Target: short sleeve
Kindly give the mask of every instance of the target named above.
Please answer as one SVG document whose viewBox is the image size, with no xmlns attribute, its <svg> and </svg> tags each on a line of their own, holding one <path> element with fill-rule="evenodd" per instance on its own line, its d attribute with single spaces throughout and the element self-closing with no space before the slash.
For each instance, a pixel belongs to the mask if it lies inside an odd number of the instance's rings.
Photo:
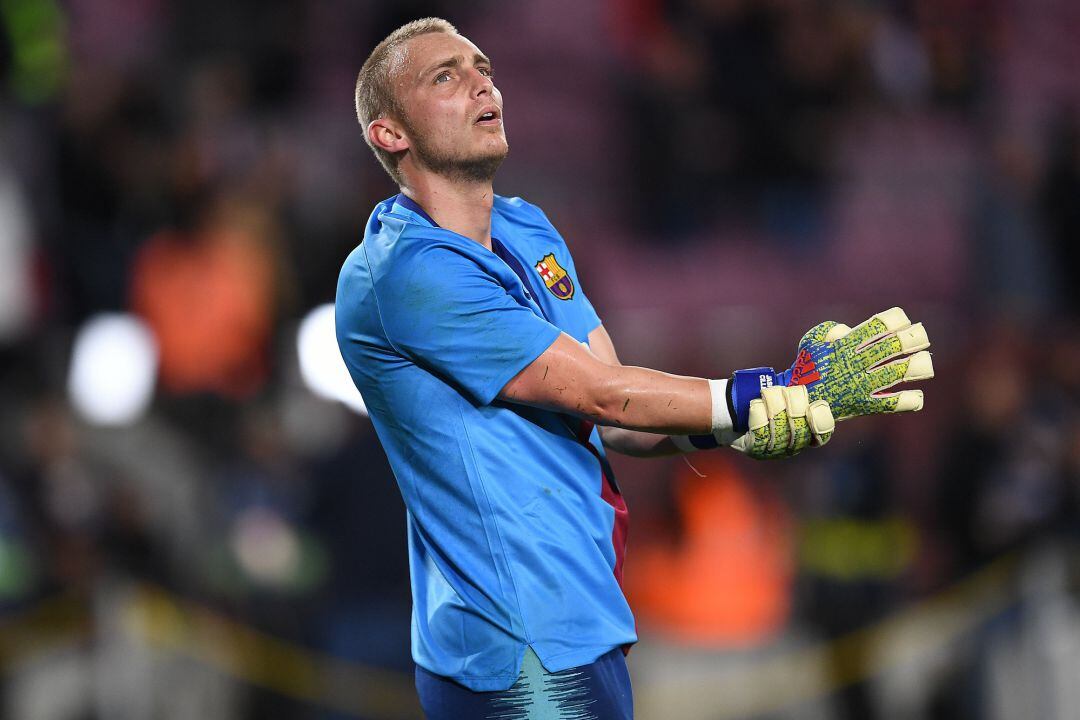
<svg viewBox="0 0 1080 720">
<path fill-rule="evenodd" d="M 586 330 L 590 333 L 602 324 L 602 322 L 591 302 L 582 290 L 580 298 L 582 303 L 582 311 L 585 318 Z"/>
<path fill-rule="evenodd" d="M 475 260 L 452 248 L 435 245 L 425 248 L 409 259 L 407 267 L 399 268 L 377 293 L 380 313 L 387 339 L 396 350 L 418 364 L 431 370 L 462 390 L 474 401 L 482 405 L 489 404 L 509 381 L 544 352 L 559 336 L 560 330 L 517 301 L 498 280 Z"/>
<path fill-rule="evenodd" d="M 539 225 L 554 237 L 563 248 L 568 263 L 568 267 L 578 288 L 576 295 L 581 305 L 582 316 L 587 332 L 591 332 L 602 324 L 601 320 L 593 305 L 586 295 L 581 285 L 580 279 L 571 253 L 565 240 L 541 208 L 518 198 L 520 205 L 529 208 L 535 214 L 539 221 Z"/>
</svg>

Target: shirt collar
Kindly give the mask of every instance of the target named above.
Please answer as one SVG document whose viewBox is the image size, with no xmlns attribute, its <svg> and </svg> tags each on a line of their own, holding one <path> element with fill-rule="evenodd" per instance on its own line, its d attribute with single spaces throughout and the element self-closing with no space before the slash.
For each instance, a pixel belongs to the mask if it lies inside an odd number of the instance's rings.
<svg viewBox="0 0 1080 720">
<path fill-rule="evenodd" d="M 403 208 L 417 215 L 430 224 L 435 227 L 440 227 L 423 208 L 412 199 L 403 193 L 399 193 L 394 200 L 394 204 L 399 205 Z"/>
</svg>

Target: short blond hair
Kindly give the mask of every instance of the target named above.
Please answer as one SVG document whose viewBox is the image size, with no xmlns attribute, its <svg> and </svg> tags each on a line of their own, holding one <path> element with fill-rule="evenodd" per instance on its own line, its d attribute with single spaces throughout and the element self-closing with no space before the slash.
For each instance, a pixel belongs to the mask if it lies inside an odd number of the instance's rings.
<svg viewBox="0 0 1080 720">
<path fill-rule="evenodd" d="M 388 152 L 374 145 L 367 133 L 368 124 L 379 117 L 390 117 L 403 122 L 407 122 L 400 104 L 394 95 L 390 75 L 390 59 L 395 49 L 408 40 L 424 34 L 437 33 L 457 34 L 457 29 L 449 22 L 441 18 L 427 17 L 410 22 L 396 29 L 376 46 L 364 63 L 358 75 L 355 91 L 355 104 L 358 121 L 364 130 L 365 140 L 383 167 L 393 180 L 400 185 L 403 181 L 397 166 L 401 155 Z"/>
</svg>

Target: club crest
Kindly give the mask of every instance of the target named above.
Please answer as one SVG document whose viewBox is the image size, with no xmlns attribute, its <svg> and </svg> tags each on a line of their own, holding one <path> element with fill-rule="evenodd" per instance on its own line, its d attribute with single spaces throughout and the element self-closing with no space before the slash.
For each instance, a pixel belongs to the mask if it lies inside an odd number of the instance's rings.
<svg viewBox="0 0 1080 720">
<path fill-rule="evenodd" d="M 575 288 L 572 280 L 565 270 L 558 263 L 554 255 L 549 253 L 535 264 L 535 268 L 543 280 L 547 288 L 556 297 L 562 300 L 569 300 L 573 297 Z"/>
</svg>

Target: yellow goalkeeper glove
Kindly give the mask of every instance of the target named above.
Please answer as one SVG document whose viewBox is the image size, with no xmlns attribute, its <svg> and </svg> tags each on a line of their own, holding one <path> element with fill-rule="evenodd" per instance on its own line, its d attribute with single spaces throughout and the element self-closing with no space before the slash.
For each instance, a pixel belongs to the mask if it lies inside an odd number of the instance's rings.
<svg viewBox="0 0 1080 720">
<path fill-rule="evenodd" d="M 794 455 L 808 447 L 824 445 L 831 438 L 835 425 L 833 416 L 827 403 L 822 400 L 810 401 L 805 386 L 782 387 L 775 386 L 763 389 L 760 396 L 749 403 L 748 431 L 730 444 L 732 448 L 754 459 L 772 459 Z"/>
<path fill-rule="evenodd" d="M 819 324 L 806 333 L 798 345 L 797 359 L 790 369 L 777 374 L 770 367 L 737 371 L 731 383 L 731 392 L 734 426 L 738 430 L 749 427 L 749 406 L 764 388 L 775 386 L 806 386 L 811 401 L 825 400 L 837 421 L 861 415 L 922 410 L 924 398 L 922 390 L 893 390 L 899 383 L 933 378 L 934 373 L 927 334 L 921 323 L 912 324 L 902 309 L 895 307 L 873 316 L 854 328 L 831 321 Z"/>
<path fill-rule="evenodd" d="M 827 403 L 822 400 L 810 401 L 806 388 L 801 386 L 764 388 L 760 396 L 748 404 L 748 427 L 733 431 L 732 417 L 729 410 L 728 380 L 713 380 L 709 382 L 713 393 L 714 429 L 710 435 L 672 436 L 673 443 L 684 452 L 728 446 L 755 459 L 772 459 L 794 455 L 811 446 L 821 446 L 830 440 L 835 427 L 834 419 Z"/>
</svg>

